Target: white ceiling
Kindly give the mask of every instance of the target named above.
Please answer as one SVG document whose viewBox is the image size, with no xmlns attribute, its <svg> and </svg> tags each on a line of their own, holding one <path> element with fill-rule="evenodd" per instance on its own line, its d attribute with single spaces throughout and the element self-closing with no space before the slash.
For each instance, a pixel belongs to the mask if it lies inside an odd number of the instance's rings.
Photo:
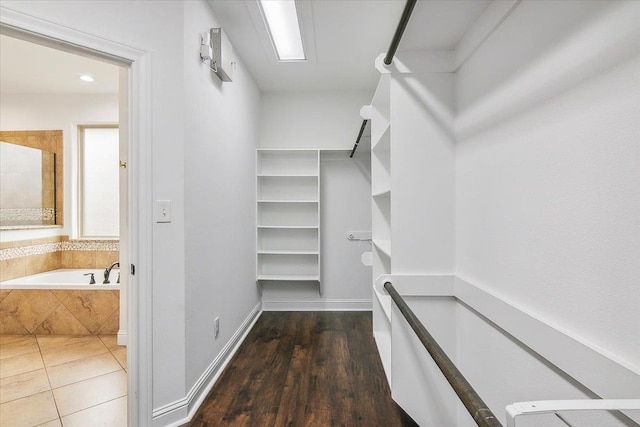
<svg viewBox="0 0 640 427">
<path fill-rule="evenodd" d="M 273 91 L 374 90 L 379 76 L 373 65 L 376 57 L 387 50 L 405 5 L 405 0 L 297 0 L 305 46 L 309 60 L 301 63 L 277 63 L 256 0 L 208 0 L 239 55 L 262 90 Z M 0 39 L 0 93 L 114 94 L 118 92 L 118 66 L 31 43 L 2 35 Z M 491 0 L 419 0 L 415 8 L 398 50 L 452 50 L 487 6 Z M 78 77 L 84 73 L 92 74 L 97 80 L 92 83 L 81 82 Z"/>
<path fill-rule="evenodd" d="M 106 63 L 6 36 L 0 34 L 0 94 L 118 94 L 118 87 L 119 67 Z M 93 83 L 84 82 L 79 79 L 80 74 L 89 74 L 95 78 Z"/>
<path fill-rule="evenodd" d="M 405 0 L 297 0 L 305 47 L 309 60 L 303 63 L 277 63 L 256 0 L 208 0 L 239 55 L 262 90 L 267 91 L 366 90 L 374 90 L 379 76 L 373 65 L 376 57 L 387 50 L 405 5 Z M 398 50 L 452 50 L 487 6 L 491 0 L 419 0 L 415 8 Z"/>
</svg>

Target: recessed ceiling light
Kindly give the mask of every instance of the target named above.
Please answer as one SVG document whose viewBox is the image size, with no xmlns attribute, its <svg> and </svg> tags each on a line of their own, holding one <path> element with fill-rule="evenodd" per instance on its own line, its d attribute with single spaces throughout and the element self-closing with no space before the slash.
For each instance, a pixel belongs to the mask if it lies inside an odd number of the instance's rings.
<svg viewBox="0 0 640 427">
<path fill-rule="evenodd" d="M 79 76 L 80 80 L 84 81 L 85 82 L 94 82 L 95 80 L 93 76 L 86 74 L 84 74 Z"/>
<path fill-rule="evenodd" d="M 295 2 L 294 0 L 258 0 L 266 24 L 279 61 L 302 61 L 306 60 Z"/>
</svg>

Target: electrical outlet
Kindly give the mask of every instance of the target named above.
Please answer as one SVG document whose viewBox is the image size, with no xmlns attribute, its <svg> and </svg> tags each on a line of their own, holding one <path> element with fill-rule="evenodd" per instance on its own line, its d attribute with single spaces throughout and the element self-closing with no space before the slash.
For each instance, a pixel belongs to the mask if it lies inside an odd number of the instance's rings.
<svg viewBox="0 0 640 427">
<path fill-rule="evenodd" d="M 220 328 L 219 327 L 219 317 L 216 317 L 214 320 L 214 337 L 216 338 L 218 337 Z"/>
</svg>

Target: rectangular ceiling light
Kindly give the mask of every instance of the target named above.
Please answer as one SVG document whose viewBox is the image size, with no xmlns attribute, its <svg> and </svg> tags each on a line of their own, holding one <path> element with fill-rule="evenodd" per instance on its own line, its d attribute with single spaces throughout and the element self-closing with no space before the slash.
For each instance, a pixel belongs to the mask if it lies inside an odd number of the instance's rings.
<svg viewBox="0 0 640 427">
<path fill-rule="evenodd" d="M 302 61 L 306 60 L 302 40 L 296 7 L 294 0 L 258 0 L 262 10 L 278 60 L 283 62 L 288 61 Z"/>
</svg>

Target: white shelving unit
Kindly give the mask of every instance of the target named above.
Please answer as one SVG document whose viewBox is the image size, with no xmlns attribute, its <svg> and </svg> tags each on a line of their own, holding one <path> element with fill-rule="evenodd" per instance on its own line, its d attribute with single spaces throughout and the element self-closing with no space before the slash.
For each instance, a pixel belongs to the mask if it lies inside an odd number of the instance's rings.
<svg viewBox="0 0 640 427">
<path fill-rule="evenodd" d="M 268 282 L 318 282 L 320 294 L 322 293 L 320 273 L 320 151 L 300 149 L 257 149 L 257 175 L 256 184 L 257 204 L 257 219 L 256 280 L 261 284 Z"/>
<path fill-rule="evenodd" d="M 371 118 L 372 265 L 373 279 L 373 332 L 381 360 L 395 400 L 409 415 L 425 413 L 424 402 L 429 400 L 420 383 L 411 381 L 423 360 L 409 363 L 406 347 L 402 346 L 405 323 L 394 316 L 399 313 L 382 285 L 386 279 L 412 275 L 439 276 L 454 271 L 455 183 L 455 143 L 435 116 L 436 106 L 454 109 L 447 103 L 453 84 L 442 86 L 444 82 L 452 83 L 452 77 L 430 72 L 407 72 L 385 67 L 377 63 L 381 76 L 372 103 L 361 110 L 361 115 Z M 433 304 L 443 309 L 438 314 L 430 308 L 420 314 L 438 317 L 437 326 L 444 336 L 450 337 L 453 326 L 444 302 Z M 439 93 L 437 101 L 429 98 Z"/>
<path fill-rule="evenodd" d="M 372 227 L 373 261 L 372 267 L 374 284 L 378 276 L 391 273 L 392 242 L 391 229 L 391 200 L 392 196 L 391 179 L 391 135 L 392 129 L 390 117 L 390 74 L 383 74 L 380 80 L 371 104 L 371 168 L 372 190 Z M 374 287 L 373 292 L 373 325 L 374 335 L 389 384 L 391 384 L 391 326 L 390 311 L 391 303 L 390 296 Z"/>
<path fill-rule="evenodd" d="M 372 199 L 372 234 L 375 251 L 379 258 L 384 257 L 379 263 L 374 263 L 374 278 L 382 274 L 391 274 L 390 268 L 391 248 L 391 139 L 390 102 L 390 75 L 383 75 L 376 90 L 371 106 L 371 147 Z"/>
</svg>

